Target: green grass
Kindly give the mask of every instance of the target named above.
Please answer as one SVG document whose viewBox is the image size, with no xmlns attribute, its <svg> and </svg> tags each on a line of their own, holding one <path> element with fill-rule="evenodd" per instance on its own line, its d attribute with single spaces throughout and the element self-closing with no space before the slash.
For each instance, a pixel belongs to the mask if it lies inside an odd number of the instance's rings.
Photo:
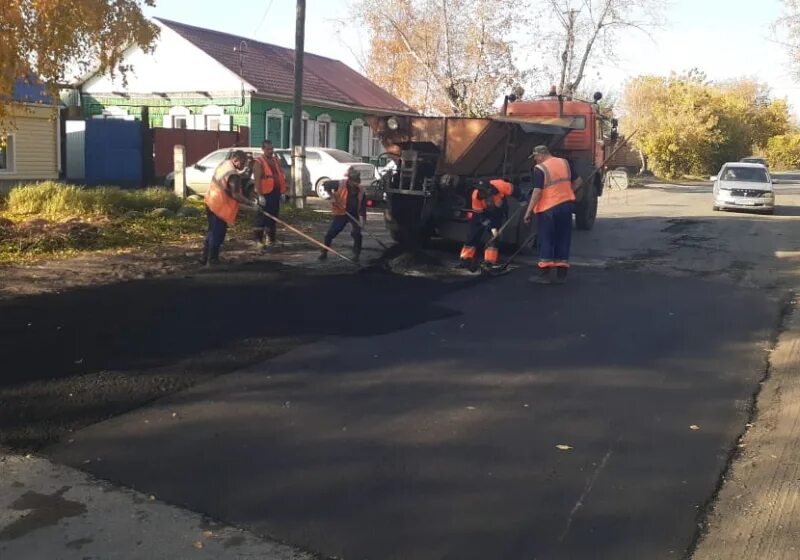
<svg viewBox="0 0 800 560">
<path fill-rule="evenodd" d="M 52 182 L 15 186 L 8 194 L 0 199 L 0 221 L 8 219 L 15 223 L 14 227 L 4 229 L 0 222 L 0 264 L 18 264 L 49 257 L 70 257 L 81 253 L 141 248 L 168 243 L 184 243 L 201 239 L 207 229 L 203 201 L 182 200 L 165 189 L 126 190 L 110 187 L 91 188 L 65 185 Z M 286 207 L 281 210 L 281 218 L 294 225 L 327 221 L 327 217 L 309 209 L 300 210 Z M 158 217 L 147 214 L 153 209 L 164 208 L 176 211 L 184 205 L 203 210 L 199 217 Z M 252 213 L 242 211 L 231 231 L 237 235 L 250 231 L 252 220 Z M 30 220 L 48 220 L 43 226 L 36 227 Z M 141 212 L 137 217 L 125 216 L 130 211 Z M 67 220 L 78 221 L 71 225 Z"/>
<path fill-rule="evenodd" d="M 8 214 L 20 216 L 34 216 L 49 219 L 95 216 L 118 216 L 130 211 L 146 212 L 158 208 L 167 208 L 175 212 L 183 205 L 183 201 L 171 192 L 164 189 L 152 188 L 141 190 L 127 190 L 111 187 L 88 188 L 79 186 L 65 185 L 53 182 L 45 182 L 14 187 L 7 196 L 5 210 Z"/>
</svg>

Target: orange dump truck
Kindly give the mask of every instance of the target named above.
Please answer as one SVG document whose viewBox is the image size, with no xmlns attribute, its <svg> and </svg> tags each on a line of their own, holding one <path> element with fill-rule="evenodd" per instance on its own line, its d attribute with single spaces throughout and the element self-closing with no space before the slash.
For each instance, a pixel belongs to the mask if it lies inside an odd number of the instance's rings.
<svg viewBox="0 0 800 560">
<path fill-rule="evenodd" d="M 509 102 L 503 114 L 485 118 L 395 116 L 370 118 L 370 125 L 383 142 L 387 156 L 396 162 L 396 168 L 383 176 L 378 186 L 387 204 L 385 215 L 387 226 L 397 242 L 417 243 L 435 235 L 458 241 L 466 239 L 470 209 L 471 190 L 479 182 L 501 177 L 511 181 L 525 198 L 532 188 L 532 164 L 528 157 L 535 145 L 546 144 L 555 155 L 569 159 L 581 176 L 588 177 L 603 161 L 609 141 L 603 134 L 605 127 L 597 103 L 565 100 L 554 96 L 534 100 Z M 577 193 L 576 224 L 579 229 L 592 229 L 597 211 L 597 198 L 602 194 L 603 172 L 599 172 Z M 533 228 L 522 221 L 522 212 L 518 212 L 514 221 L 504 231 L 500 241 L 515 246 L 528 238 Z M 509 216 L 513 216 L 522 201 L 513 197 L 509 202 Z M 611 138 L 616 135 L 616 121 L 611 120 Z"/>
</svg>

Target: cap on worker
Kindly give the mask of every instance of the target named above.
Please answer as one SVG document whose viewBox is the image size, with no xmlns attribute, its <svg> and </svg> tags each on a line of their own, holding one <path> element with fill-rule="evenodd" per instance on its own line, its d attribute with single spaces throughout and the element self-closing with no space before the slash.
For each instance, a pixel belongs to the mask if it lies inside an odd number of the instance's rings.
<svg viewBox="0 0 800 560">
<path fill-rule="evenodd" d="M 348 179 L 351 179 L 359 181 L 361 180 L 361 176 L 359 171 L 354 167 L 349 167 L 346 175 Z"/>
<path fill-rule="evenodd" d="M 548 147 L 544 145 L 538 145 L 533 148 L 533 149 L 529 157 L 529 159 L 534 157 L 537 155 L 550 155 L 550 152 Z"/>
</svg>

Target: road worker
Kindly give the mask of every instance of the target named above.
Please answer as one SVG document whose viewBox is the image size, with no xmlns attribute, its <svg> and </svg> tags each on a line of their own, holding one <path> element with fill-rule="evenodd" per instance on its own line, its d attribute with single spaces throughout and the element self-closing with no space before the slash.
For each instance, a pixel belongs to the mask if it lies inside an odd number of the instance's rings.
<svg viewBox="0 0 800 560">
<path fill-rule="evenodd" d="M 241 203 L 256 208 L 256 204 L 244 195 L 242 179 L 239 173 L 246 167 L 247 157 L 243 151 L 238 150 L 233 152 L 230 158 L 219 165 L 214 172 L 209 189 L 205 197 L 206 212 L 208 221 L 208 228 L 201 260 L 201 264 L 214 265 L 219 263 L 219 252 L 225 238 L 228 226 L 234 223 Z"/>
<path fill-rule="evenodd" d="M 476 260 L 478 250 L 483 248 L 484 263 L 489 266 L 497 265 L 499 257 L 499 251 L 497 247 L 498 240 L 494 238 L 503 224 L 507 216 L 507 203 L 506 198 L 512 195 L 515 187 L 508 181 L 503 179 L 493 179 L 487 184 L 482 184 L 473 190 L 471 198 L 471 209 L 472 215 L 470 219 L 468 237 L 460 253 L 461 266 L 472 268 Z M 488 233 L 488 241 L 484 241 Z"/>
<path fill-rule="evenodd" d="M 254 188 L 259 206 L 272 216 L 279 217 L 281 198 L 287 190 L 286 180 L 278 158 L 274 153 L 274 148 L 271 140 L 265 140 L 262 144 L 262 154 L 253 161 L 253 168 Z M 274 247 L 276 242 L 276 224 L 274 220 L 261 212 L 256 212 L 253 231 L 253 238 L 264 250 Z"/>
<path fill-rule="evenodd" d="M 349 167 L 345 179 L 339 181 L 338 186 L 331 193 L 331 201 L 333 218 L 324 240 L 325 246 L 330 247 L 333 241 L 344 229 L 347 225 L 351 224 L 351 236 L 353 240 L 353 260 L 359 261 L 363 241 L 362 232 L 362 226 L 366 225 L 367 213 L 366 198 L 364 189 L 361 185 L 361 179 L 359 171 L 353 167 Z M 327 250 L 323 250 L 319 256 L 319 260 L 327 259 Z"/>
<path fill-rule="evenodd" d="M 572 166 L 568 160 L 552 156 L 547 146 L 539 145 L 534 148 L 530 157 L 536 162 L 533 171 L 533 191 L 525 216 L 525 222 L 529 223 L 536 215 L 537 240 L 539 257 L 538 264 L 538 273 L 529 278 L 532 283 L 547 284 L 553 282 L 553 273 L 555 269 L 555 282 L 560 283 L 566 282 L 569 266 L 569 259 L 571 243 L 573 206 L 576 199 L 574 191 L 580 188 L 583 180 L 576 175 Z"/>
</svg>

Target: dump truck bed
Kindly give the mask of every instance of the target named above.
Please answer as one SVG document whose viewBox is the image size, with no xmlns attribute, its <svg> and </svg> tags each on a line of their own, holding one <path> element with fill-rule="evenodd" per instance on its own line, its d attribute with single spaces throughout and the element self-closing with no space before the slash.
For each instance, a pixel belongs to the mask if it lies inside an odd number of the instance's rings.
<svg viewBox="0 0 800 560">
<path fill-rule="evenodd" d="M 370 125 L 382 139 L 387 151 L 398 153 L 406 148 L 439 153 L 435 175 L 453 175 L 471 177 L 497 176 L 517 173 L 530 169 L 529 156 L 533 147 L 539 144 L 555 146 L 574 128 L 571 118 L 493 116 L 488 118 L 436 117 L 402 117 L 398 119 L 400 124 L 397 130 L 390 130 L 383 118 L 374 117 L 370 119 Z"/>
</svg>

